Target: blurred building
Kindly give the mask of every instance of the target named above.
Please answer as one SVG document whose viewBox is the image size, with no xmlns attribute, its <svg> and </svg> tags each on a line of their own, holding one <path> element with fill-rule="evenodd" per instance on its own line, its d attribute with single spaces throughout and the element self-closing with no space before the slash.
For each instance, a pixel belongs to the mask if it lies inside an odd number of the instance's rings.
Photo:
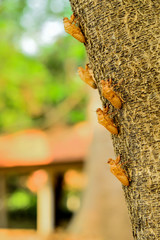
<svg viewBox="0 0 160 240">
<path fill-rule="evenodd" d="M 70 185 L 83 185 L 81 176 L 76 175 L 74 170 L 82 170 L 83 166 L 93 135 L 92 129 L 89 123 L 83 122 L 71 127 L 59 127 L 47 133 L 36 129 L 25 130 L 20 132 L 0 137 L 0 176 L 2 181 L 0 186 L 1 190 L 1 200 L 5 201 L 6 192 L 5 185 L 5 177 L 14 174 L 18 175 L 23 174 L 28 174 L 27 187 L 32 191 L 37 193 L 37 229 L 39 232 L 48 234 L 55 228 L 55 221 L 58 221 L 58 216 L 56 212 L 57 206 L 59 199 L 59 193 L 64 175 L 66 172 L 65 181 Z M 5 207 L 0 208 L 1 219 L 3 219 L 0 223 L 2 227 L 6 227 L 7 220 L 5 214 Z M 78 202 L 72 197 L 67 204 L 72 208 L 77 206 Z"/>
</svg>

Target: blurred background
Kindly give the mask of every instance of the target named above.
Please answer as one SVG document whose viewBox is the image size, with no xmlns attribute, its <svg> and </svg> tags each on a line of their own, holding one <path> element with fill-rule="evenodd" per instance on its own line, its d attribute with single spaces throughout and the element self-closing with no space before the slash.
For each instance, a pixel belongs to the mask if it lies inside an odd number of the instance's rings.
<svg viewBox="0 0 160 240">
<path fill-rule="evenodd" d="M 97 107 L 101 107 L 98 92 L 85 85 L 80 79 L 77 73 L 78 66 L 84 66 L 88 62 L 84 45 L 64 32 L 63 17 L 70 17 L 72 13 L 68 0 L 0 0 L 0 30 L 1 34 L 0 41 L 0 236 L 1 240 L 19 239 L 23 240 L 50 239 L 77 239 L 125 240 L 132 239 L 125 203 L 120 183 L 112 176 L 106 163 L 109 157 L 115 158 L 110 136 L 102 126 L 98 126 L 95 112 Z"/>
</svg>

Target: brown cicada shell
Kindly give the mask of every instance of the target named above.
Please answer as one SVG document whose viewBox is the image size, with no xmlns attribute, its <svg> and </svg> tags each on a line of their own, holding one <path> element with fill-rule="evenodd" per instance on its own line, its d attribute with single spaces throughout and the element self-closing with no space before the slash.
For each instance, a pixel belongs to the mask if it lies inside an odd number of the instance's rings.
<svg viewBox="0 0 160 240">
<path fill-rule="evenodd" d="M 87 63 L 84 70 L 82 67 L 79 67 L 78 69 L 78 73 L 81 79 L 90 86 L 95 89 L 97 88 L 97 86 L 94 80 L 93 72 L 92 71 L 88 66 L 88 65 Z"/>
<path fill-rule="evenodd" d="M 114 160 L 110 158 L 108 161 L 108 162 L 110 165 L 110 169 L 111 173 L 113 173 L 122 184 L 126 186 L 129 186 L 129 180 L 125 170 L 121 167 L 122 165 L 126 163 L 126 162 L 121 164 L 119 163 L 120 161 L 120 155 L 119 155 L 116 160 Z"/>
<path fill-rule="evenodd" d="M 64 26 L 65 31 L 72 36 L 82 43 L 85 43 L 85 39 L 84 36 L 81 31 L 79 27 L 77 26 L 76 25 L 75 20 L 75 16 L 72 14 L 70 19 L 69 20 L 66 16 L 63 20 Z"/>
<path fill-rule="evenodd" d="M 108 106 L 106 109 L 105 107 L 102 111 L 101 108 L 98 108 L 96 111 L 98 119 L 99 124 L 103 125 L 105 128 L 113 134 L 118 134 L 118 130 L 112 119 L 111 119 L 109 115 L 111 114 L 107 114 L 108 110 Z"/>
</svg>

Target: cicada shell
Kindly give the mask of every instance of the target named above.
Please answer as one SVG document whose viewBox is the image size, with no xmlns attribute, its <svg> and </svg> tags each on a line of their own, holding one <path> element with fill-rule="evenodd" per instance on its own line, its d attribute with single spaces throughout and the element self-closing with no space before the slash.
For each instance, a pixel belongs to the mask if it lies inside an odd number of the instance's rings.
<svg viewBox="0 0 160 240">
<path fill-rule="evenodd" d="M 72 14 L 70 19 L 69 20 L 66 16 L 63 20 L 64 26 L 65 31 L 72 36 L 82 43 L 85 43 L 85 39 L 84 36 L 81 31 L 79 27 L 77 25 L 76 27 L 75 20 L 75 16 L 73 15 Z"/>
<path fill-rule="evenodd" d="M 90 86 L 95 89 L 97 88 L 97 86 L 94 80 L 94 78 L 93 73 L 91 69 L 90 70 L 87 63 L 84 70 L 82 67 L 78 67 L 78 73 L 81 79 Z"/>
<path fill-rule="evenodd" d="M 98 123 L 105 127 L 105 128 L 113 134 L 118 134 L 118 130 L 112 119 L 110 117 L 108 113 L 107 115 L 108 109 L 109 108 L 104 108 L 104 110 L 101 110 L 101 108 L 98 108 L 96 111 L 98 119 Z"/>
<path fill-rule="evenodd" d="M 119 155 L 116 160 L 114 160 L 110 158 L 108 161 L 108 162 L 110 165 L 110 169 L 111 173 L 113 173 L 122 184 L 126 186 L 129 186 L 129 180 L 126 172 L 122 167 L 122 165 L 125 163 L 121 164 L 119 163 L 120 161 L 120 155 Z"/>
<path fill-rule="evenodd" d="M 111 85 L 112 80 L 111 79 L 107 81 L 101 80 L 102 88 L 102 96 L 104 96 L 115 108 L 120 109 L 122 106 L 122 101 L 121 97 L 119 97 L 117 93 L 113 90 L 113 86 L 112 88 Z"/>
</svg>

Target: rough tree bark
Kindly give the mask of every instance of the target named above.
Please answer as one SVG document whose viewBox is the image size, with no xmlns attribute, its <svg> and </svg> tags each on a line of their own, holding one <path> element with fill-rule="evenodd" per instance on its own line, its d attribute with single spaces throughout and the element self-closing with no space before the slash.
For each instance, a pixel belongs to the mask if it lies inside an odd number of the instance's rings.
<svg viewBox="0 0 160 240">
<path fill-rule="evenodd" d="M 111 174 L 109 165 L 107 163 L 108 158 L 115 158 L 111 137 L 109 132 L 99 124 L 97 122 L 95 109 L 99 107 L 101 103 L 98 92 L 90 89 L 90 102 L 88 108 L 88 119 L 94 130 L 93 135 L 93 139 L 88 153 L 86 159 L 84 171 L 86 172 L 88 178 L 87 185 L 83 193 L 81 207 L 75 215 L 69 225 L 67 229 L 70 233 L 74 234 L 87 240 L 133 240 L 127 210 L 124 199 L 123 192 L 121 188 L 121 183 Z M 87 90 L 90 87 L 86 86 Z"/>
<path fill-rule="evenodd" d="M 160 123 L 159 119 L 160 115 L 160 54 L 160 44 L 160 1 L 154 0 L 70 0 L 73 12 L 85 37 L 86 41 L 85 45 L 90 67 L 93 69 L 94 76 L 98 85 L 101 100 L 104 105 L 109 102 L 101 96 L 101 87 L 100 80 L 104 80 L 112 76 L 114 85 L 123 79 L 122 83 L 114 88 L 119 93 L 125 101 L 121 109 L 117 111 L 114 120 L 119 129 L 119 136 L 112 136 L 116 155 L 121 155 L 122 162 L 128 161 L 125 167 L 131 180 L 130 187 L 123 187 L 131 221 L 134 239 L 156 240 L 160 239 L 160 180 L 159 175 L 160 167 L 159 160 L 160 138 Z M 114 112 L 114 108 L 110 104 L 110 110 Z"/>
</svg>

